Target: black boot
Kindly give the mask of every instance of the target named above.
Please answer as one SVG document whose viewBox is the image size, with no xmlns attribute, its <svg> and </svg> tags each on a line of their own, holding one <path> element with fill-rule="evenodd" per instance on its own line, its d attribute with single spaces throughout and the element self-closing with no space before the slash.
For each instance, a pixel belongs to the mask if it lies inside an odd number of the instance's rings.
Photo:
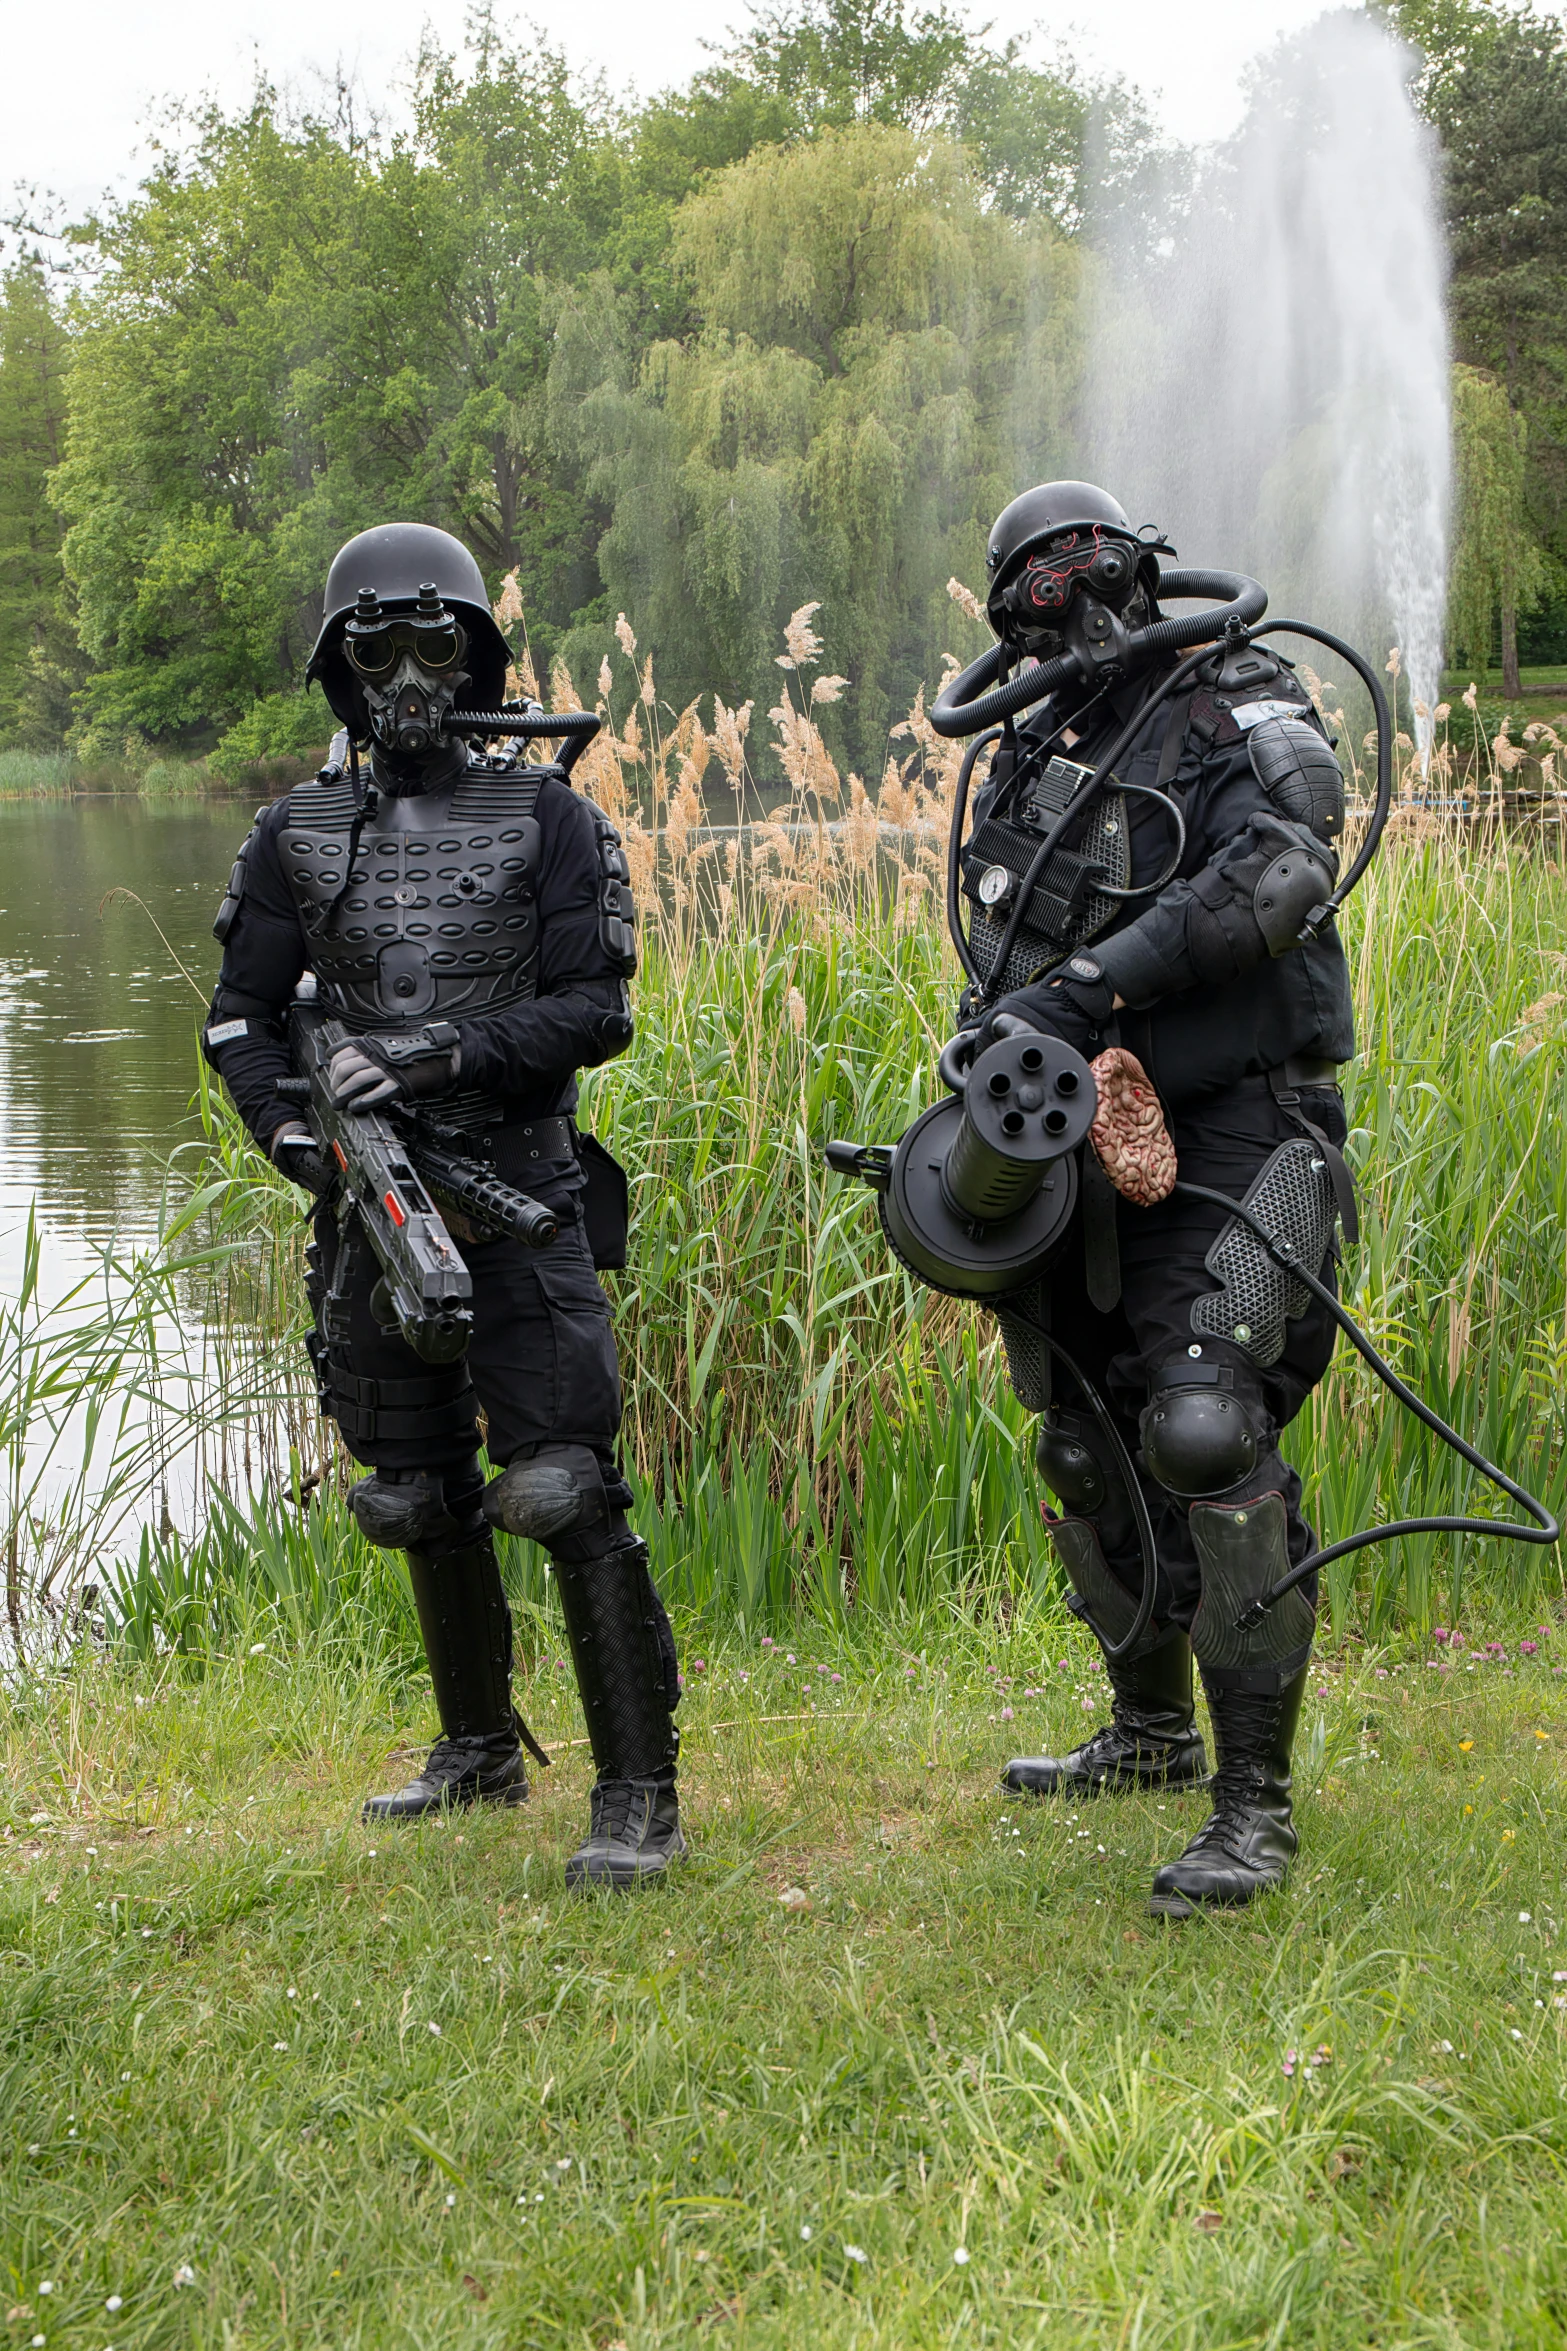
<svg viewBox="0 0 1567 2351">
<path fill-rule="evenodd" d="M 603 1533 L 558 1537 L 551 1553 L 598 1776 L 592 1795 L 589 1835 L 565 1867 L 568 1888 L 602 1885 L 625 1889 L 658 1876 L 686 1852 L 676 1793 L 678 1671 L 672 1633 L 647 1569 L 647 1547 L 621 1523 Z"/>
<path fill-rule="evenodd" d="M 1309 1668 L 1304 1666 L 1276 1693 L 1205 1685 L 1219 1761 L 1212 1785 L 1213 1814 L 1179 1858 L 1162 1866 L 1154 1880 L 1150 1907 L 1154 1913 L 1181 1920 L 1203 1907 L 1236 1907 L 1281 1884 L 1299 1843 L 1291 1811 L 1291 1755 Z"/>
<path fill-rule="evenodd" d="M 1060 1792 L 1086 1796 L 1131 1789 L 1200 1783 L 1207 1778 L 1207 1761 L 1194 1714 L 1191 1649 L 1185 1632 L 1171 1627 L 1155 1649 L 1130 1659 L 1105 1661 L 1112 1699 L 1112 1721 L 1063 1757 L 1013 1758 L 1002 1774 L 1002 1785 L 1012 1791 L 1042 1796 Z"/>
<path fill-rule="evenodd" d="M 1014 1758 L 1001 1776 L 1004 1788 L 1044 1796 L 1061 1790 L 1084 1795 L 1155 1785 L 1183 1784 L 1207 1778 L 1207 1763 L 1194 1715 L 1191 1649 L 1180 1628 L 1149 1626 L 1139 1642 L 1135 1656 L 1105 1662 L 1113 1701 L 1112 1722 L 1064 1757 Z M 1050 1532 L 1075 1593 L 1077 1611 L 1104 1644 L 1125 1639 L 1134 1620 L 1137 1600 L 1106 1563 L 1098 1525 L 1085 1517 L 1051 1520 Z M 1078 1419 L 1057 1413 L 1045 1422 L 1040 1442 L 1040 1461 L 1058 1491 L 1076 1469 L 1075 1450 L 1083 1449 Z M 1116 1515 L 1115 1524 L 1130 1523 L 1129 1507 Z M 1047 1437 L 1055 1450 L 1046 1458 Z"/>
<path fill-rule="evenodd" d="M 488 1527 L 482 1525 L 464 1541 L 436 1552 L 410 1550 L 405 1553 L 444 1736 L 435 1745 L 422 1772 L 398 1792 L 368 1798 L 363 1807 L 365 1819 L 405 1819 L 482 1802 L 514 1806 L 526 1800 L 528 1787 L 521 1742 L 547 1761 L 516 1713 L 511 1702 L 512 1624 Z"/>
</svg>

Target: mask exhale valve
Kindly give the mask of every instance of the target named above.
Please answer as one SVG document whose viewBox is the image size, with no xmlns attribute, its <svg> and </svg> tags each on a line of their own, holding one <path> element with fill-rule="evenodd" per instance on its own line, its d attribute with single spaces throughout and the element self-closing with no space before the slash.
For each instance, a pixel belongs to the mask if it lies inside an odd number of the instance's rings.
<svg viewBox="0 0 1567 2351">
<path fill-rule="evenodd" d="M 1044 1263 L 1070 1224 L 1079 1191 L 1075 1152 L 1088 1133 L 1097 1105 L 1096 1081 L 1077 1051 L 1054 1038 L 1026 1031 L 1001 1039 L 972 1061 L 972 1035 L 959 1040 L 942 1057 L 941 1072 L 953 1094 L 924 1111 L 892 1150 L 833 1141 L 826 1158 L 838 1172 L 859 1177 L 877 1190 L 884 1233 L 898 1258 L 928 1285 L 954 1295 L 988 1299 L 1018 1288 Z"/>
</svg>

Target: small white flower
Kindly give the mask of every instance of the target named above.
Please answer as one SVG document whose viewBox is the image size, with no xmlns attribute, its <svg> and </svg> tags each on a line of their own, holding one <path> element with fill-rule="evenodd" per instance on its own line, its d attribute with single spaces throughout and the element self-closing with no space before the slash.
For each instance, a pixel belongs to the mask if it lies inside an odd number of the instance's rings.
<svg viewBox="0 0 1567 2351">
<path fill-rule="evenodd" d="M 29 2339 L 34 2351 L 41 2351 L 47 2340 L 46 2336 L 41 2333 L 36 2333 Z"/>
<path fill-rule="evenodd" d="M 54 2290 L 54 2282 L 50 2280 L 44 2280 L 39 2283 L 37 2290 L 40 2295 L 50 2295 Z"/>
<path fill-rule="evenodd" d="M 285 2052 L 288 2046 L 287 2042 L 279 2040 L 272 2045 L 275 2052 Z"/>
<path fill-rule="evenodd" d="M 259 1641 L 251 1646 L 248 1653 L 254 1656 L 264 1653 L 267 1645 L 264 1641 Z"/>
<path fill-rule="evenodd" d="M 800 2230 L 800 2234 L 802 2241 L 810 2241 L 813 2233 L 812 2228 L 810 2224 L 802 2224 Z"/>
<path fill-rule="evenodd" d="M 970 2260 L 970 2254 L 966 2247 L 961 2245 L 953 2250 L 953 2262 L 959 2266 L 966 2266 Z"/>
<path fill-rule="evenodd" d="M 867 2261 L 868 2257 L 866 2250 L 862 2247 L 846 2242 L 843 2249 L 846 2257 L 856 2263 L 863 2264 Z"/>
<path fill-rule="evenodd" d="M 120 2078 L 123 2083 L 128 2083 L 132 2078 L 129 2071 L 122 2071 Z"/>
<path fill-rule="evenodd" d="M 123 2298 L 116 2293 L 107 2298 L 105 2305 L 106 2310 L 111 2313 L 117 2312 L 123 2305 Z"/>
<path fill-rule="evenodd" d="M 187 2263 L 179 2265 L 173 2273 L 173 2283 L 177 2288 L 193 2285 L 196 2281 L 196 2274 L 193 2267 Z"/>
<path fill-rule="evenodd" d="M 571 2168 L 573 2160 L 569 2155 L 556 2160 L 556 2170 L 566 2171 Z"/>
<path fill-rule="evenodd" d="M 448 2193 L 445 2199 L 446 2209 L 452 2209 L 455 2207 L 456 2199 L 455 2193 Z"/>
<path fill-rule="evenodd" d="M 440 2037 L 442 2030 L 441 2026 L 438 2022 L 432 2021 L 428 2023 L 427 2029 L 432 2036 Z"/>
<path fill-rule="evenodd" d="M 1511 2028 L 1511 2037 L 1516 2041 L 1521 2041 L 1524 2037 L 1521 2031 L 1517 2028 Z"/>
<path fill-rule="evenodd" d="M 1526 1924 L 1531 1922 L 1531 1914 L 1527 1911 L 1520 1911 L 1518 1914 L 1518 1922 Z"/>
<path fill-rule="evenodd" d="M 292 2000 L 298 1999 L 297 1989 L 291 1986 L 287 1988 L 286 1995 L 287 1999 Z"/>
</svg>

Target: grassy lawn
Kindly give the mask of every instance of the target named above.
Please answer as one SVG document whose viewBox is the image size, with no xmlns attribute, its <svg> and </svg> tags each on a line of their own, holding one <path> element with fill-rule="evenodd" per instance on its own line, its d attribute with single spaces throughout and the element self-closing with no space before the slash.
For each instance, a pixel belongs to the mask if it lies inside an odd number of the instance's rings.
<svg viewBox="0 0 1567 2351">
<path fill-rule="evenodd" d="M 1567 1936 L 1560 1833 L 1567 1631 L 1509 1623 L 1505 1659 L 1355 1649 L 1316 1675 L 1301 1740 L 1303 1856 L 1290 1888 L 1252 1914 L 1168 1929 L 1146 1915 L 1149 1872 L 1204 1816 L 1197 1796 L 1024 1807 L 995 1788 L 1005 1754 L 1081 1735 L 1103 1685 L 1082 1635 L 1038 1614 L 986 1632 L 936 1622 L 907 1644 L 869 1632 L 687 1655 L 686 1780 L 696 1853 L 677 1884 L 627 1902 L 562 1895 L 590 1772 L 567 1675 L 546 1657 L 524 1694 L 529 1718 L 560 1751 L 528 1810 L 399 1833 L 360 1827 L 355 1804 L 427 1730 L 423 1704 L 342 1655 L 136 1670 L 89 1662 L 71 1677 L 0 1699 L 0 2170 L 4 2344 L 425 2346 L 922 2345 L 1559 2345 L 1567 2328 Z"/>
</svg>

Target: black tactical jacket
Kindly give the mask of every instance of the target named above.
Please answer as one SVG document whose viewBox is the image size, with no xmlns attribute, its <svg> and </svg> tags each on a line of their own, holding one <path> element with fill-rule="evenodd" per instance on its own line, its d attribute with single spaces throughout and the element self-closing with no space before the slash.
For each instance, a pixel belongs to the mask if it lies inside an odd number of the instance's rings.
<svg viewBox="0 0 1567 2351">
<path fill-rule="evenodd" d="M 1287 666 L 1255 691 L 1219 692 L 1213 663 L 1192 691 L 1161 707 L 1115 771 L 1124 784 L 1152 784 L 1159 778 L 1182 809 L 1187 834 L 1178 872 L 1156 896 L 1125 902 L 1083 947 L 1126 1006 L 1115 1016 L 1119 1041 L 1137 1055 L 1168 1105 L 1189 1105 L 1296 1059 L 1346 1062 L 1355 1051 L 1350 979 L 1335 925 L 1275 957 L 1250 914 L 1256 879 L 1287 842 L 1280 828 L 1298 820 L 1260 782 L 1248 751 L 1251 733 L 1262 717 L 1288 714 L 1323 732 L 1304 689 Z M 1131 884 L 1153 879 L 1167 867 L 1174 844 L 1172 824 L 1156 802 L 1127 795 Z M 1068 758 L 1092 766 L 1136 706 L 1127 692 L 1119 714 L 1104 705 L 1066 752 Z M 1020 735 L 1020 746 L 1052 742 L 1055 724 L 1048 706 Z M 1002 999 L 1022 1012 L 1048 1007 L 1048 988 L 1034 986 Z M 995 774 L 976 799 L 976 827 L 999 787 Z"/>
<path fill-rule="evenodd" d="M 631 1039 L 625 979 L 635 967 L 633 913 L 618 833 L 558 772 L 476 754 L 458 783 L 436 793 L 387 798 L 355 829 L 356 804 L 348 782 L 333 769 L 258 812 L 215 926 L 225 950 L 204 1044 L 250 1131 L 263 1146 L 298 1107 L 278 1099 L 274 1082 L 290 1070 L 285 1014 L 303 974 L 315 972 L 319 997 L 352 1031 L 383 1032 L 454 1021 L 462 1051 L 459 1089 L 441 1101 L 443 1115 L 467 1112 L 461 1123 L 507 1126 L 575 1109 L 577 1069 L 609 1059 Z"/>
</svg>

